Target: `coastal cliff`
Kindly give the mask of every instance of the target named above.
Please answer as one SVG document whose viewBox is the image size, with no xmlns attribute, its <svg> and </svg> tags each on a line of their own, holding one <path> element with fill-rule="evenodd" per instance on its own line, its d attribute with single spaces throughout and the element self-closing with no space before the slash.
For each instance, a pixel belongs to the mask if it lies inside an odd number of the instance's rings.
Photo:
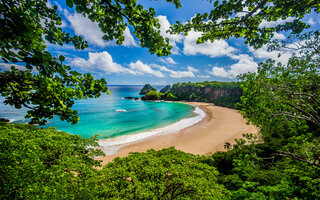
<svg viewBox="0 0 320 200">
<path fill-rule="evenodd" d="M 240 96 L 242 95 L 242 91 L 238 82 L 217 82 L 215 81 L 211 82 L 207 82 L 195 83 L 177 83 L 172 86 L 171 93 L 177 97 L 177 100 L 195 101 L 202 102 L 211 102 L 217 105 L 234 108 L 235 104 L 240 101 Z"/>
<path fill-rule="evenodd" d="M 181 101 L 187 101 L 204 102 L 213 103 L 216 105 L 232 108 L 235 108 L 236 103 L 238 103 L 242 94 L 242 90 L 241 90 L 239 82 L 223 82 L 211 81 L 213 82 L 205 81 L 207 82 L 190 83 L 192 82 L 184 83 L 175 83 L 172 87 L 168 85 L 165 88 L 161 89 L 159 93 L 156 91 L 149 91 L 146 95 L 142 97 L 142 100 L 158 100 Z"/>
</svg>

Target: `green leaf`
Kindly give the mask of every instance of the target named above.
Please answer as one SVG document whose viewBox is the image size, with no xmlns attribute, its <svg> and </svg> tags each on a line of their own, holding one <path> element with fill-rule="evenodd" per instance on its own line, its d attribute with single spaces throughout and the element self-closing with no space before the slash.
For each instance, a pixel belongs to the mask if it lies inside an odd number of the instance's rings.
<svg viewBox="0 0 320 200">
<path fill-rule="evenodd" d="M 65 59 L 65 58 L 62 54 L 61 56 L 60 54 L 59 59 L 61 62 L 62 63 Z"/>
<path fill-rule="evenodd" d="M 66 0 L 66 5 L 71 8 L 73 7 L 73 0 Z"/>
</svg>

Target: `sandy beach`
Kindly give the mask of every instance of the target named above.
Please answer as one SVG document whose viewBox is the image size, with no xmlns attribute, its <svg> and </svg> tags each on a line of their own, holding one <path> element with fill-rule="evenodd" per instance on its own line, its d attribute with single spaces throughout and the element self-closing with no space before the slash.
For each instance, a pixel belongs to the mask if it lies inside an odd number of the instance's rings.
<svg viewBox="0 0 320 200">
<path fill-rule="evenodd" d="M 206 113 L 204 119 L 197 123 L 178 132 L 163 135 L 153 136 L 137 142 L 130 144 L 119 149 L 116 154 L 98 158 L 98 159 L 103 161 L 102 164 L 105 164 L 113 160 L 114 158 L 127 156 L 131 152 L 145 152 L 149 149 L 159 150 L 165 148 L 173 146 L 177 149 L 190 153 L 204 155 L 208 155 L 217 151 L 224 150 L 224 144 L 227 142 L 234 143 L 234 138 L 241 138 L 243 133 L 250 133 L 257 134 L 259 129 L 254 126 L 246 124 L 246 121 L 237 110 L 233 109 L 216 106 L 209 103 L 193 102 L 188 104 L 198 107 Z"/>
</svg>

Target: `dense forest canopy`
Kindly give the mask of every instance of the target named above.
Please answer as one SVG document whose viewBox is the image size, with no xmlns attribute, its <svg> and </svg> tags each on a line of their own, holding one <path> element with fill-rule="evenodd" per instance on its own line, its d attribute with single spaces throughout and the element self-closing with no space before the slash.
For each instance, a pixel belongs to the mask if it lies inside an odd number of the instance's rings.
<svg viewBox="0 0 320 200">
<path fill-rule="evenodd" d="M 96 146 L 95 138 L 86 139 L 52 129 L 41 129 L 31 126 L 0 123 L 0 194 L 2 199 L 116 199 L 123 198 L 148 199 L 318 199 L 320 195 L 320 141 L 319 117 L 320 113 L 319 30 L 307 32 L 308 24 L 302 21 L 305 15 L 312 12 L 318 14 L 320 10 L 320 2 L 315 0 L 296 1 L 265 0 L 261 1 L 243 0 L 230 0 L 228 1 L 212 1 L 213 9 L 208 13 L 198 14 L 187 23 L 178 23 L 172 26 L 171 32 L 188 34 L 189 31 L 202 31 L 203 35 L 197 39 L 199 43 L 234 37 L 243 38 L 249 44 L 258 48 L 265 44 L 269 45 L 269 50 L 292 48 L 291 43 L 271 41 L 275 32 L 286 31 L 296 42 L 294 47 L 297 51 L 286 65 L 270 60 L 261 63 L 257 72 L 240 75 L 242 95 L 239 107 L 244 117 L 261 129 L 261 136 L 245 134 L 245 139 L 237 139 L 234 145 L 228 143 L 224 146 L 230 151 L 215 153 L 209 156 L 197 156 L 178 151 L 172 148 L 144 153 L 135 153 L 125 158 L 118 159 L 100 169 L 95 168 L 100 162 L 93 160 L 94 156 L 102 155 L 102 152 L 91 147 Z M 78 119 L 77 112 L 71 109 L 75 99 L 97 97 L 107 90 L 105 79 L 95 80 L 92 75 L 71 71 L 69 66 L 64 65 L 64 56 L 54 57 L 46 49 L 45 40 L 58 45 L 71 43 L 80 50 L 88 45 L 80 36 L 71 36 L 60 28 L 61 20 L 56 7 L 49 7 L 46 1 L 13 0 L 0 2 L 0 21 L 1 59 L 10 64 L 24 62 L 26 70 L 14 69 L 0 73 L 0 94 L 6 97 L 5 103 L 19 108 L 24 106 L 29 108 L 28 116 L 35 120 L 43 120 L 57 114 L 64 120 L 76 123 Z M 116 39 L 119 44 L 123 41 L 123 31 L 126 25 L 133 26 L 135 35 L 140 41 L 141 46 L 149 48 L 151 53 L 159 55 L 168 55 L 171 48 L 168 42 L 153 28 L 159 26 L 153 9 L 146 10 L 134 0 L 128 1 L 107 1 L 66 0 L 66 4 L 99 24 L 106 40 Z M 261 26 L 262 22 L 272 22 L 290 17 L 295 19 L 281 25 Z M 179 0 L 166 0 L 180 7 Z M 198 88 L 205 87 L 203 83 L 195 83 Z"/>
</svg>

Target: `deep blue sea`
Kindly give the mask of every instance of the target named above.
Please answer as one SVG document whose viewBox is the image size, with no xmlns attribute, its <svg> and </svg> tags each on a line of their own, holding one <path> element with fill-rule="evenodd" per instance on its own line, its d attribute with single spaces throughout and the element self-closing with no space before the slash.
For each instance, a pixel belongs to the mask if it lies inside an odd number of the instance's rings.
<svg viewBox="0 0 320 200">
<path fill-rule="evenodd" d="M 48 124 L 44 126 L 45 128 L 53 126 L 62 131 L 68 132 L 68 133 L 81 135 L 86 138 L 98 134 L 100 139 L 113 137 L 148 131 L 154 129 L 166 126 L 182 119 L 195 116 L 194 107 L 181 103 L 157 102 L 149 102 L 123 99 L 123 97 L 131 96 L 134 97 L 142 97 L 138 94 L 142 86 L 108 86 L 108 87 L 112 95 L 102 94 L 100 98 L 92 99 L 88 99 L 77 101 L 73 107 L 73 109 L 77 110 L 81 120 L 75 125 L 62 121 L 58 117 L 48 120 Z M 30 119 L 25 119 L 26 109 L 17 109 L 3 104 L 3 99 L 1 96 L 0 101 L 0 118 L 6 118 L 15 123 L 27 123 Z M 160 90 L 164 86 L 157 86 L 156 89 Z"/>
</svg>

